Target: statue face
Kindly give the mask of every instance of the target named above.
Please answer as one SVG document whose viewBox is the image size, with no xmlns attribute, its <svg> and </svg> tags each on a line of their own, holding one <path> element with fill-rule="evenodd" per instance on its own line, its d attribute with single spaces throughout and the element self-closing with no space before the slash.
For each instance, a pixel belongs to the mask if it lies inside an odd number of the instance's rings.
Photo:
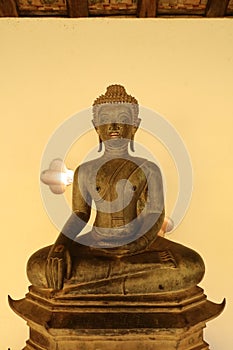
<svg viewBox="0 0 233 350">
<path fill-rule="evenodd" d="M 98 112 L 97 122 L 95 124 L 96 130 L 100 137 L 103 142 L 108 140 L 117 139 L 124 139 L 131 140 L 137 130 L 137 126 L 133 125 L 133 113 L 132 109 L 129 104 L 108 104 L 101 106 Z"/>
</svg>

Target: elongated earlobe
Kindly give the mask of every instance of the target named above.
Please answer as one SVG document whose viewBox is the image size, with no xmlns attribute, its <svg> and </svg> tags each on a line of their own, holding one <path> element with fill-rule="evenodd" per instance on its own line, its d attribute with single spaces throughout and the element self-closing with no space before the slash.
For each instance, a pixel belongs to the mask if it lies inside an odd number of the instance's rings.
<svg viewBox="0 0 233 350">
<path fill-rule="evenodd" d="M 100 137 L 99 138 L 99 147 L 98 152 L 101 152 L 102 150 L 102 141 Z"/>
<path fill-rule="evenodd" d="M 130 141 L 130 150 L 133 152 L 135 152 L 134 141 L 134 137 L 132 137 L 132 139 Z"/>
<path fill-rule="evenodd" d="M 103 147 L 102 146 L 102 141 L 99 135 L 99 147 L 98 152 L 101 152 Z M 98 129 L 93 119 L 92 122 L 92 123 L 97 133 L 98 133 Z"/>
</svg>

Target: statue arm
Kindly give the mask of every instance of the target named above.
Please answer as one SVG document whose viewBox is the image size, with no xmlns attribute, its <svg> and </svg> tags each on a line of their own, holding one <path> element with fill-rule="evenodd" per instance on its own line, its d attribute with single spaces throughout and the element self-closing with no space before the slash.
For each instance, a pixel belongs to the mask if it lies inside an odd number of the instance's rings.
<svg viewBox="0 0 233 350">
<path fill-rule="evenodd" d="M 91 209 L 91 198 L 89 193 L 85 185 L 85 178 L 86 174 L 78 167 L 75 172 L 74 177 L 73 183 L 72 204 L 72 213 L 63 228 L 54 245 L 63 245 L 68 248 L 75 238 L 82 230 L 84 228 L 90 217 Z"/>
<path fill-rule="evenodd" d="M 158 233 L 160 230 L 164 220 L 165 214 L 165 210 L 163 209 L 161 213 L 149 213 L 146 217 L 146 221 L 147 223 L 145 229 L 143 223 L 140 229 L 140 237 L 133 242 L 132 241 L 132 246 L 129 246 L 129 252 L 145 250 L 147 248 L 154 242 L 157 237 Z M 149 223 L 150 230 L 147 230 L 148 224 Z M 147 232 L 144 235 L 143 232 Z"/>
<path fill-rule="evenodd" d="M 149 245 L 153 241 L 154 241 L 163 223 L 165 214 L 163 185 L 162 176 L 159 168 L 153 163 L 149 163 L 149 170 L 150 168 L 149 174 L 147 178 L 148 183 L 147 184 L 147 194 L 145 197 L 145 207 L 142 213 L 142 224 L 139 230 L 139 235 L 143 239 L 147 240 Z"/>
<path fill-rule="evenodd" d="M 46 266 L 46 275 L 48 287 L 54 289 L 62 289 L 64 280 L 65 278 L 68 279 L 71 277 L 71 273 L 72 263 L 69 251 L 71 245 L 76 236 L 80 233 L 85 226 L 89 219 L 91 210 L 89 203 L 90 203 L 90 195 L 85 189 L 84 183 L 79 184 L 79 180 L 82 178 L 79 175 L 79 167 L 75 172 L 74 178 L 73 189 L 73 211 L 71 215 L 67 221 L 57 239 L 51 249 L 48 256 Z M 83 186 L 82 190 L 80 190 L 80 186 Z M 85 200 L 83 197 L 84 194 Z"/>
<path fill-rule="evenodd" d="M 147 183 L 141 195 L 144 201 L 144 208 L 141 212 L 138 217 L 139 223 L 139 228 L 137 232 L 136 239 L 132 242 L 122 247 L 122 252 L 129 254 L 134 254 L 139 253 L 147 249 L 150 245 L 155 240 L 164 220 L 165 213 L 164 206 L 164 200 L 163 185 L 161 173 L 159 168 L 153 162 L 148 162 L 143 170 L 145 174 L 147 179 Z"/>
</svg>

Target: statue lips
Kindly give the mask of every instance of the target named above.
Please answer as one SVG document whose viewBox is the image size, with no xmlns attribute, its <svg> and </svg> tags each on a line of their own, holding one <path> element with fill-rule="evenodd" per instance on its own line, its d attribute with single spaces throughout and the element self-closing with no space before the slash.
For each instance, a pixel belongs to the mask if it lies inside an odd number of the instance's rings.
<svg viewBox="0 0 233 350">
<path fill-rule="evenodd" d="M 109 134 L 111 138 L 119 138 L 120 137 L 120 133 L 117 131 L 112 131 L 114 132 L 110 132 Z"/>
</svg>

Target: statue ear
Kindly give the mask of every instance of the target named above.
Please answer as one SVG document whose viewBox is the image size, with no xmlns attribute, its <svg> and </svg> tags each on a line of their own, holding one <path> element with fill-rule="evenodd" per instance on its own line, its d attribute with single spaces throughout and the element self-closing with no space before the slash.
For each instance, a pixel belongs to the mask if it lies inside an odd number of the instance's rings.
<svg viewBox="0 0 233 350">
<path fill-rule="evenodd" d="M 135 152 L 134 141 L 134 137 L 133 135 L 130 141 L 130 150 L 133 152 Z"/>
<path fill-rule="evenodd" d="M 133 128 L 133 138 L 135 134 L 138 129 L 139 126 L 141 122 L 141 119 L 140 118 L 136 118 L 138 119 L 136 120 L 134 125 Z"/>
<path fill-rule="evenodd" d="M 98 132 L 98 129 L 97 125 L 96 125 L 94 120 L 92 120 L 92 123 L 96 131 Z"/>
<path fill-rule="evenodd" d="M 92 124 L 93 124 L 96 131 L 99 136 L 99 147 L 98 152 L 101 152 L 103 148 L 103 146 L 101 138 L 99 134 L 99 129 L 97 125 L 96 125 L 94 120 L 92 120 Z"/>
<path fill-rule="evenodd" d="M 141 122 L 141 119 L 139 118 L 138 117 L 135 124 L 136 126 L 136 130 L 137 130 Z M 135 130 L 135 132 L 136 132 L 136 131 Z"/>
<path fill-rule="evenodd" d="M 134 136 L 140 124 L 141 120 L 142 119 L 138 118 L 137 119 L 133 128 L 133 132 L 132 137 L 130 141 L 130 148 L 132 152 L 135 152 L 134 141 Z"/>
<path fill-rule="evenodd" d="M 99 147 L 98 152 L 101 152 L 102 150 L 102 138 L 101 140 L 100 135 L 99 137 Z M 99 135 L 99 133 L 98 127 L 95 123 L 93 119 L 92 122 L 92 123 L 95 129 L 98 134 Z"/>
<path fill-rule="evenodd" d="M 99 138 L 99 147 L 98 152 L 101 152 L 102 150 L 102 141 L 100 137 Z"/>
</svg>

